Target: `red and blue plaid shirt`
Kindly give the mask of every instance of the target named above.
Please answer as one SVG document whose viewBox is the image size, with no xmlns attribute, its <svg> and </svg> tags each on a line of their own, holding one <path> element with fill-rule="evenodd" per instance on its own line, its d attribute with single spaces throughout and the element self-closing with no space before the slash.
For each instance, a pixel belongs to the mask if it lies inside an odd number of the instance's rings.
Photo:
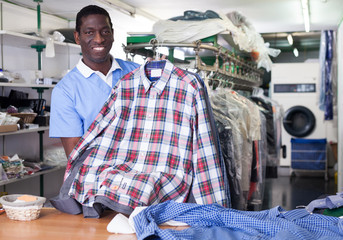
<svg viewBox="0 0 343 240">
<path fill-rule="evenodd" d="M 118 203 L 132 207 L 151 205 L 173 199 L 178 202 L 185 202 L 191 191 L 197 203 L 202 204 L 217 203 L 224 206 L 228 205 L 225 194 L 223 178 L 208 117 L 207 108 L 204 98 L 204 90 L 194 76 L 176 67 L 168 61 L 163 61 L 162 75 L 159 80 L 152 82 L 146 76 L 145 65 L 124 76 L 112 91 L 109 98 L 88 130 L 74 149 L 70 156 L 65 177 L 69 175 L 73 162 L 88 149 L 92 149 L 91 153 L 87 156 L 73 182 L 68 194 L 85 206 L 92 206 L 96 196 L 104 196 Z"/>
</svg>

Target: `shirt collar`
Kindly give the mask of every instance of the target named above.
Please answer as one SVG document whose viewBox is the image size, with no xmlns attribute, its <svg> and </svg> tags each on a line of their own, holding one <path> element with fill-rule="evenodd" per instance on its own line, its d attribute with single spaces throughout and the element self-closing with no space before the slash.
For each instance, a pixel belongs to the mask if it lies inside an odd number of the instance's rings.
<svg viewBox="0 0 343 240">
<path fill-rule="evenodd" d="M 149 62 L 147 61 L 143 64 L 140 67 L 140 79 L 145 89 L 145 93 L 147 93 L 151 87 L 155 89 L 159 95 L 162 93 L 166 85 L 170 78 L 174 65 L 168 60 L 161 60 L 166 62 L 164 67 L 162 70 L 162 74 L 159 80 L 152 82 L 148 79 L 145 73 L 145 65 Z"/>
<path fill-rule="evenodd" d="M 84 63 L 81 58 L 77 64 L 76 66 L 77 68 L 84 77 L 86 78 L 90 77 L 93 73 L 98 74 L 99 72 L 100 71 L 95 71 L 93 70 Z M 108 73 L 110 73 L 116 70 L 117 69 L 122 69 L 116 60 L 111 56 L 112 60 L 112 64 L 110 69 Z"/>
<path fill-rule="evenodd" d="M 280 218 L 284 218 L 289 220 L 292 221 L 306 217 L 310 215 L 310 213 L 303 208 L 291 210 L 289 211 L 284 210 L 281 206 L 277 206 L 269 210 L 269 214 L 271 218 L 275 218 L 279 217 Z"/>
</svg>

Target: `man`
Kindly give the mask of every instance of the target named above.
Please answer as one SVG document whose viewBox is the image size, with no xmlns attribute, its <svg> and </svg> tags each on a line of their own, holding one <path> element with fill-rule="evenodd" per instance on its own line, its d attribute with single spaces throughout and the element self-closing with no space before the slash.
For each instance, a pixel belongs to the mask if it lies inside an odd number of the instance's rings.
<svg viewBox="0 0 343 240">
<path fill-rule="evenodd" d="M 58 137 L 60 138 L 66 154 L 68 157 L 74 147 L 93 121 L 110 94 L 111 90 L 122 76 L 139 67 L 139 65 L 135 63 L 113 58 L 109 53 L 114 40 L 112 23 L 108 12 L 103 8 L 93 5 L 89 5 L 80 10 L 76 18 L 76 27 L 74 33 L 75 42 L 81 46 L 82 56 L 76 67 L 71 70 L 53 89 L 51 101 L 50 137 Z"/>
</svg>

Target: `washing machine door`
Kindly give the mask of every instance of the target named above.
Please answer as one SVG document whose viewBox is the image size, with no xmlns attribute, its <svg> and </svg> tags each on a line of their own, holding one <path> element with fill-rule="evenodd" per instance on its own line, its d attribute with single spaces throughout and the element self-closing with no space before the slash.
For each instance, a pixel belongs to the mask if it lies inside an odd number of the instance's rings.
<svg viewBox="0 0 343 240">
<path fill-rule="evenodd" d="M 311 134 L 314 129 L 316 124 L 316 120 L 314 115 L 311 110 L 303 106 L 294 106 L 286 111 L 283 121 L 283 125 L 287 133 L 288 133 L 293 136 L 298 137 L 305 137 Z"/>
</svg>

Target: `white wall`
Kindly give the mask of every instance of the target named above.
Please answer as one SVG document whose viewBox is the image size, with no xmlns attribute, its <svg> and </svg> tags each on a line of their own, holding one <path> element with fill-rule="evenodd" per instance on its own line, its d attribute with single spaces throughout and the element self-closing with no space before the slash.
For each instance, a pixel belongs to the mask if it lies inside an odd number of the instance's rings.
<svg viewBox="0 0 343 240">
<path fill-rule="evenodd" d="M 11 72 L 21 73 L 24 81 L 32 82 L 35 78 L 35 72 L 38 68 L 38 52 L 29 46 L 36 41 L 19 41 L 15 43 L 7 41 L 2 37 L 3 43 L 0 47 L 2 55 L 0 59 L 0 63 L 2 68 Z M 30 32 L 37 33 L 37 15 L 36 11 L 24 8 L 1 1 L 1 22 L 2 30 L 13 32 L 26 33 Z M 39 133 L 28 133 L 30 134 L 12 135 L 0 137 L 0 154 L 11 156 L 17 154 L 24 159 L 38 160 L 40 155 L 39 144 Z M 53 58 L 45 58 L 45 49 L 42 54 L 42 69 L 44 77 L 61 77 L 70 67 L 75 65 L 80 56 L 75 52 L 76 57 L 69 57 L 67 47 L 63 51 L 61 47 L 56 47 L 56 56 Z M 23 193 L 40 194 L 40 177 L 35 177 L 27 180 L 14 183 L 0 187 L 0 191 L 6 191 L 9 193 Z M 63 180 L 63 170 L 44 176 L 44 183 L 45 195 L 50 197 L 56 195 Z M 68 28 L 69 22 L 60 18 L 42 13 L 41 18 L 42 19 L 41 26 L 42 31 L 41 36 L 47 36 L 49 31 L 58 28 Z M 46 149 L 56 145 L 61 147 L 59 139 L 49 139 L 47 130 L 43 135 L 44 142 L 44 148 Z M 35 99 L 39 97 L 36 90 L 29 88 L 13 88 L 15 90 L 29 93 L 29 98 Z M 51 88 L 43 91 L 43 98 L 47 100 L 47 104 L 50 105 Z M 1 87 L 2 91 L 0 95 L 7 96 L 12 88 Z"/>
<path fill-rule="evenodd" d="M 0 62 L 3 69 L 15 73 L 20 73 L 26 82 L 34 82 L 35 78 L 35 72 L 38 68 L 38 54 L 35 49 L 31 48 L 30 45 L 36 42 L 26 40 L 17 42 L 13 44 L 9 41 L 3 40 L 3 44 L 1 47 L 2 56 Z M 32 32 L 37 32 L 37 14 L 35 10 L 28 9 L 4 2 L 0 2 L 2 10 L 1 13 L 1 25 L 3 30 L 7 31 L 23 33 Z M 37 133 L 18 136 L 6 136 L 6 140 L 0 137 L 0 146 L 3 146 L 2 153 L 12 155 L 16 153 L 20 154 L 23 158 L 39 159 L 39 148 L 37 148 L 38 137 Z M 45 58 L 45 49 L 42 54 L 42 69 L 44 77 L 60 77 L 72 66 L 74 66 L 79 58 L 79 54 L 75 53 L 76 57 L 69 57 L 67 48 L 63 49 L 56 46 L 56 56 L 53 58 Z M 49 31 L 58 28 L 68 28 L 69 22 L 60 18 L 42 13 L 41 16 L 42 21 L 41 26 L 43 36 L 47 36 Z M 29 93 L 29 98 L 33 99 L 38 98 L 37 91 L 30 88 L 14 88 L 14 90 L 21 91 Z M 43 98 L 47 100 L 47 105 L 50 105 L 50 100 L 51 88 L 44 91 Z M 11 88 L 3 87 L 1 95 L 8 96 Z M 48 139 L 43 143 L 47 146 L 56 143 L 56 139 Z M 16 147 L 20 144 L 20 148 Z"/>
<path fill-rule="evenodd" d="M 1 1 L 2 5 L 2 22 L 3 30 L 9 30 L 17 32 L 26 33 L 35 32 L 36 34 L 38 30 L 37 25 L 37 12 L 32 10 L 21 7 Z M 44 36 L 48 34 L 49 31 L 57 27 L 62 28 L 68 28 L 68 21 L 63 19 L 43 13 L 41 13 L 41 29 Z"/>
</svg>

